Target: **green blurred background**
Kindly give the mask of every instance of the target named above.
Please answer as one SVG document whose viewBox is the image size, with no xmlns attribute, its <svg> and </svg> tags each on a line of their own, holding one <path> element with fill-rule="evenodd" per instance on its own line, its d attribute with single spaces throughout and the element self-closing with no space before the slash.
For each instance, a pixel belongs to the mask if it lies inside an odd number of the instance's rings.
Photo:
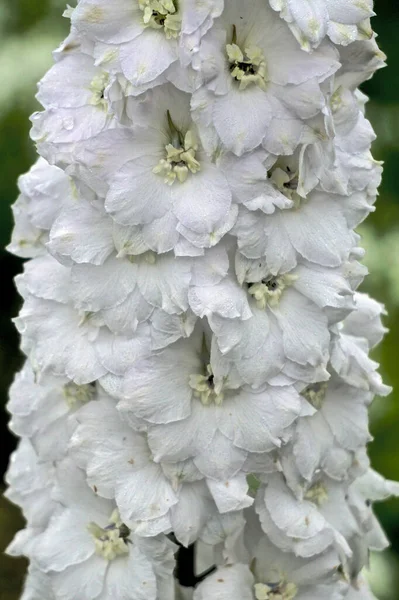
<svg viewBox="0 0 399 600">
<path fill-rule="evenodd" d="M 365 261 L 371 272 L 362 288 L 386 304 L 389 313 L 385 323 L 391 330 L 375 354 L 375 359 L 380 362 L 385 381 L 396 388 L 389 398 L 375 400 L 371 414 L 371 427 L 375 440 L 370 446 L 370 453 L 374 467 L 387 477 L 399 480 L 399 368 L 397 355 L 399 351 L 399 35 L 399 6 L 395 0 L 375 0 L 377 16 L 373 20 L 373 27 L 379 34 L 379 46 L 388 56 L 388 68 L 378 72 L 373 79 L 361 88 L 371 97 L 368 107 L 368 115 L 378 135 L 374 148 L 375 158 L 385 161 L 385 172 L 376 211 L 360 229 L 367 252 Z M 0 0 L 0 248 L 4 247 L 9 241 L 12 222 L 10 207 L 17 195 L 16 182 L 18 175 L 26 171 L 35 160 L 34 148 L 29 139 L 29 115 L 39 107 L 34 99 L 36 83 L 52 63 L 51 52 L 67 33 L 68 21 L 61 16 L 65 5 L 64 0 Z M 18 350 L 18 338 L 10 319 L 18 312 L 19 301 L 11 280 L 21 269 L 21 262 L 4 250 L 0 250 L 0 411 L 2 450 L 0 458 L 2 473 L 6 468 L 9 454 L 15 446 L 15 440 L 6 429 L 8 417 L 3 408 L 7 399 L 7 391 L 14 373 L 21 365 L 21 357 Z M 372 557 L 370 578 L 375 592 L 380 600 L 399 600 L 399 500 L 392 500 L 376 507 L 379 517 L 392 542 L 392 548 L 382 555 Z M 16 600 L 19 596 L 26 566 L 24 561 L 4 557 L 0 558 L 0 600 Z M 14 532 L 24 524 L 17 509 L 0 496 L 0 552 L 9 543 Z"/>
</svg>

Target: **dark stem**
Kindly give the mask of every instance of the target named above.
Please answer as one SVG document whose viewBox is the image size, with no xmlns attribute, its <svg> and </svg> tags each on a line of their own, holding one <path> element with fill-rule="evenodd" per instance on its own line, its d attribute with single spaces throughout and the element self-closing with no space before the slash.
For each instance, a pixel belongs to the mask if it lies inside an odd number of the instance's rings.
<svg viewBox="0 0 399 600">
<path fill-rule="evenodd" d="M 189 587 L 193 588 L 204 580 L 209 575 L 216 570 L 216 566 L 212 566 L 200 575 L 195 575 L 195 544 L 192 544 L 186 548 L 180 545 L 176 555 L 176 565 L 174 574 L 179 584 L 183 587 Z"/>
</svg>

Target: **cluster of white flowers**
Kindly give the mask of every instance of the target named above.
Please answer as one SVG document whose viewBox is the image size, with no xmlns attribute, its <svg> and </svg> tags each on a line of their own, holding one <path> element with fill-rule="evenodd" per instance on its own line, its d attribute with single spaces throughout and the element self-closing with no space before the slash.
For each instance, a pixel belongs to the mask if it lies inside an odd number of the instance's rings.
<svg viewBox="0 0 399 600">
<path fill-rule="evenodd" d="M 367 412 L 374 395 L 388 393 L 367 353 L 383 338 L 382 305 L 356 290 L 365 274 L 355 228 L 374 208 L 382 167 L 369 153 L 374 131 L 364 116 L 365 96 L 356 88 L 384 63 L 369 23 L 371 0 L 82 0 L 64 13 L 72 20 L 71 34 L 55 53 L 55 64 L 40 83 L 38 97 L 45 110 L 34 115 L 32 134 L 41 158 L 19 182 L 21 194 L 14 207 L 15 227 L 9 250 L 28 260 L 16 284 L 25 302 L 16 323 L 28 361 L 12 386 L 10 397 L 11 429 L 22 438 L 8 470 L 8 498 L 21 506 L 28 524 L 7 550 L 31 559 L 22 600 L 233 600 L 364 600 L 372 598 L 361 573 L 371 549 L 383 549 L 388 542 L 373 514 L 371 503 L 399 492 L 399 485 L 384 480 L 369 467 L 365 445 L 370 441 Z"/>
</svg>

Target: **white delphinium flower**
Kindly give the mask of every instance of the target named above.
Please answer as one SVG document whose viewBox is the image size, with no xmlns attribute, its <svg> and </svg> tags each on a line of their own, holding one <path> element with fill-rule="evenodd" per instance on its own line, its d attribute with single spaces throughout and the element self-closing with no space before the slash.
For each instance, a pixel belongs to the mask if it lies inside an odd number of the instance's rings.
<svg viewBox="0 0 399 600">
<path fill-rule="evenodd" d="M 385 549 L 389 544 L 388 540 L 372 510 L 372 504 L 389 498 L 399 496 L 399 484 L 393 481 L 387 480 L 373 470 L 369 468 L 366 472 L 354 481 L 350 488 L 350 494 L 349 501 L 352 511 L 356 514 L 358 519 L 366 533 L 365 540 L 362 542 L 369 548 L 380 551 Z"/>
<path fill-rule="evenodd" d="M 370 549 L 382 550 L 388 544 L 370 503 L 398 493 L 397 486 L 370 471 L 366 448 L 370 438 L 366 413 L 374 395 L 388 393 L 368 352 L 382 339 L 384 307 L 356 290 L 365 275 L 356 227 L 374 208 L 382 168 L 369 151 L 375 135 L 363 112 L 367 98 L 356 88 L 385 63 L 367 19 L 372 15 L 371 1 L 250 0 L 80 0 L 75 8 L 67 7 L 73 31 L 54 54 L 56 64 L 41 81 L 38 96 L 44 111 L 33 116 L 32 136 L 43 158 L 19 181 L 21 195 L 14 208 L 16 226 L 9 250 L 30 260 L 16 282 L 25 303 L 16 322 L 28 361 L 10 389 L 11 428 L 23 438 L 7 473 L 8 497 L 21 506 L 28 524 L 7 550 L 31 559 L 23 600 L 231 600 L 339 600 L 371 597 L 361 575 Z"/>
<path fill-rule="evenodd" d="M 265 532 L 275 545 L 284 551 L 292 551 L 295 555 L 306 558 L 320 554 L 329 548 L 334 547 L 343 556 L 351 556 L 351 550 L 345 537 L 336 527 L 336 522 L 342 515 L 342 526 L 352 532 L 355 527 L 355 520 L 345 502 L 346 485 L 326 478 L 315 482 L 302 494 L 298 498 L 289 488 L 282 474 L 275 474 L 269 477 L 266 485 L 260 487 L 257 494 L 256 509 Z M 333 522 L 329 521 L 332 513 Z"/>
<path fill-rule="evenodd" d="M 371 439 L 368 427 L 368 407 L 373 398 L 372 393 L 348 385 L 333 373 L 328 381 L 323 381 L 306 386 L 301 393 L 317 410 L 314 415 L 300 419 L 297 423 L 291 442 L 283 450 L 283 463 L 288 462 L 296 477 L 301 477 L 305 480 L 310 482 L 320 470 L 334 479 L 345 479 L 350 471 L 356 468 L 357 461 L 356 452 L 365 446 Z"/>
<path fill-rule="evenodd" d="M 23 333 L 22 348 L 30 358 L 34 370 L 70 379 L 78 385 L 90 384 L 109 372 L 119 374 L 131 364 L 135 356 L 144 355 L 150 350 L 151 342 L 148 326 L 144 324 L 134 337 L 116 336 L 104 325 L 102 320 L 91 313 L 75 309 L 70 299 L 69 288 L 70 269 L 61 265 L 54 259 L 48 256 L 38 258 L 27 264 L 25 273 L 17 277 L 18 288 L 25 301 L 23 308 L 15 321 L 18 329 Z M 40 269 L 34 269 L 35 265 L 40 265 Z"/>
<path fill-rule="evenodd" d="M 311 481 L 317 471 L 322 470 L 332 478 L 343 479 L 360 466 L 357 453 L 365 446 L 370 439 L 368 428 L 367 410 L 375 394 L 386 395 L 391 389 L 383 385 L 375 370 L 377 365 L 370 360 L 364 350 L 365 342 L 371 348 L 380 342 L 386 329 L 381 324 L 381 315 L 385 314 L 384 307 L 365 294 L 355 293 L 354 298 L 357 309 L 348 315 L 343 322 L 342 331 L 351 336 L 352 343 L 347 345 L 341 342 L 339 351 L 333 351 L 333 364 L 329 364 L 330 376 L 329 381 L 320 381 L 300 388 L 302 394 L 317 411 L 314 415 L 302 419 L 298 421 L 290 444 L 283 449 L 284 461 L 291 462 L 290 469 L 293 473 L 297 470 L 296 476 L 301 476 L 304 480 Z M 333 338 L 333 349 L 339 344 Z M 293 471 L 292 456 L 295 462 L 295 470 Z"/>
<path fill-rule="evenodd" d="M 325 369 L 327 364 L 330 339 L 328 325 L 345 316 L 353 306 L 352 291 L 363 278 L 363 269 L 355 262 L 348 262 L 338 268 L 325 268 L 305 262 L 290 272 L 272 273 L 265 260 L 250 260 L 237 253 L 236 258 L 236 277 L 225 279 L 213 288 L 190 291 L 190 301 L 193 311 L 201 316 L 207 316 L 220 350 L 227 360 L 232 362 L 242 378 L 248 384 L 258 386 L 277 374 L 283 369 L 285 374 L 308 381 L 314 381 L 314 377 L 327 377 Z M 238 299 L 242 297 L 248 302 L 252 315 L 248 318 L 238 318 L 230 312 L 231 298 Z"/>
<path fill-rule="evenodd" d="M 373 514 L 370 506 L 372 501 L 388 498 L 393 495 L 398 495 L 399 488 L 397 483 L 386 481 L 381 477 L 375 482 L 372 472 L 368 472 L 352 483 L 339 482 L 325 476 L 317 475 L 312 482 L 293 492 L 282 474 L 275 474 L 269 477 L 266 485 L 259 488 L 255 506 L 264 530 L 268 536 L 280 549 L 293 551 L 297 556 L 310 557 L 318 554 L 328 548 L 333 547 L 338 550 L 343 560 L 344 572 L 353 580 L 367 562 L 369 548 L 381 550 L 387 546 L 387 540 Z"/>
<path fill-rule="evenodd" d="M 11 242 L 7 249 L 11 252 L 23 258 L 31 258 L 45 253 L 45 245 L 48 240 L 48 233 L 54 221 L 63 207 L 72 203 L 73 189 L 70 179 L 61 169 L 50 165 L 43 158 L 39 158 L 29 172 L 21 176 L 18 181 L 18 186 L 21 193 L 18 199 L 12 207 L 15 223 Z"/>
<path fill-rule="evenodd" d="M 177 253 L 188 253 L 178 247 L 181 238 L 194 248 L 190 253 L 201 253 L 199 249 L 215 245 L 234 224 L 237 208 L 232 203 L 232 193 L 224 174 L 202 148 L 196 125 L 192 121 L 190 110 L 190 96 L 177 90 L 170 84 L 155 89 L 147 94 L 144 100 L 134 101 L 133 126 L 129 132 L 124 132 L 124 141 L 119 131 L 110 131 L 91 141 L 93 152 L 100 146 L 108 154 L 114 154 L 115 144 L 119 146 L 119 163 L 99 161 L 95 154 L 90 165 L 89 176 L 93 166 L 110 185 L 105 201 L 105 208 L 119 224 L 127 226 L 140 226 L 144 242 L 155 251 L 164 252 L 177 247 Z M 157 202 L 151 201 L 156 196 Z"/>
<path fill-rule="evenodd" d="M 147 321 L 151 324 L 152 340 L 153 347 L 159 348 L 175 341 L 180 337 L 188 337 L 192 332 L 197 318 L 189 308 L 189 293 L 191 288 L 200 286 L 209 289 L 217 284 L 226 276 L 228 268 L 228 259 L 227 250 L 221 245 L 214 249 L 208 249 L 202 258 L 175 257 L 173 253 L 157 254 L 139 247 L 135 253 L 128 240 L 121 247 L 119 252 L 112 255 L 100 266 L 84 263 L 72 266 L 70 280 L 70 293 L 72 302 L 77 309 L 97 314 L 113 332 L 127 334 L 136 330 L 138 324 Z M 165 334 L 169 328 L 169 335 Z"/>
<path fill-rule="evenodd" d="M 212 500 L 201 475 L 193 465 L 184 462 L 169 466 L 164 472 L 162 463 L 154 463 L 145 435 L 134 432 L 122 419 L 116 408 L 115 402 L 109 399 L 89 403 L 75 414 L 79 424 L 71 439 L 70 445 L 71 455 L 78 465 L 86 471 L 88 484 L 102 497 L 115 499 L 122 520 L 133 531 L 141 535 L 152 536 L 158 533 L 173 531 L 177 540 L 186 545 L 195 541 L 199 532 L 215 510 Z M 188 511 L 192 511 L 193 516 L 192 520 L 187 519 Z"/>
<path fill-rule="evenodd" d="M 368 18 L 374 15 L 372 0 L 365 0 L 361 2 L 354 0 L 269 0 L 271 7 L 280 13 L 281 17 L 287 22 L 292 32 L 300 44 L 303 50 L 308 51 L 319 46 L 319 45 L 327 34 L 334 43 L 346 45 L 358 39 L 364 39 L 373 35 Z"/>
<path fill-rule="evenodd" d="M 11 413 L 10 428 L 16 435 L 29 438 L 39 457 L 44 461 L 52 461 L 61 459 L 66 453 L 70 438 L 73 431 L 73 422 L 69 417 L 83 404 L 97 398 L 101 391 L 96 385 L 91 383 L 79 386 L 67 380 L 45 375 L 40 378 L 40 382 L 35 380 L 35 375 L 28 361 L 22 370 L 16 377 L 10 389 L 10 400 L 7 406 L 7 410 Z"/>
<path fill-rule="evenodd" d="M 207 0 L 203 2 L 188 0 L 119 0 L 111 6 L 104 0 L 82 0 L 71 14 L 72 27 L 80 36 L 94 43 L 93 54 L 97 61 L 114 73 L 121 74 L 130 82 L 129 93 L 135 95 L 147 89 L 165 82 L 170 79 L 179 81 L 186 74 L 178 72 L 182 69 L 177 61 L 180 54 L 184 64 L 190 62 L 192 53 L 197 53 L 201 38 L 213 24 L 213 20 L 223 11 L 223 0 Z"/>
<path fill-rule="evenodd" d="M 202 125 L 201 132 L 207 146 L 216 147 L 218 138 L 224 146 L 239 155 L 252 150 L 263 143 L 268 150 L 281 154 L 291 154 L 299 142 L 306 120 L 313 118 L 324 109 L 325 101 L 320 85 L 340 67 L 333 46 L 326 44 L 311 55 L 299 52 L 294 38 L 264 0 L 256 0 L 249 3 L 227 3 L 221 17 L 205 37 L 194 65 L 204 77 L 206 84 L 193 94 L 194 117 Z"/>
<path fill-rule="evenodd" d="M 216 571 L 197 587 L 194 594 L 194 600 L 217 597 L 224 600 L 236 595 L 245 600 L 309 600 L 317 600 L 323 598 L 338 600 L 344 597 L 349 587 L 343 576 L 340 560 L 334 549 L 327 550 L 317 556 L 305 559 L 297 556 L 290 552 L 278 550 L 260 530 L 258 519 L 249 511 L 245 512 L 246 522 L 244 529 L 232 531 L 224 542 L 225 549 L 233 544 L 236 554 L 233 559 L 225 558 Z"/>
<path fill-rule="evenodd" d="M 50 462 L 40 462 L 38 457 L 29 439 L 22 438 L 16 451 L 11 455 L 9 467 L 5 477 L 5 480 L 9 486 L 5 493 L 5 497 L 20 507 L 27 522 L 26 528 L 19 531 L 7 549 L 7 553 L 14 556 L 24 555 L 29 556 L 36 536 L 44 530 L 57 507 L 57 503 L 53 499 L 52 494 L 55 478 L 55 471 L 54 464 Z"/>
<path fill-rule="evenodd" d="M 375 347 L 382 339 L 385 334 L 389 330 L 381 323 L 381 318 L 387 314 L 384 305 L 371 298 L 369 295 L 362 293 L 356 293 L 354 298 L 356 303 L 356 310 L 346 317 L 344 324 L 344 330 L 347 334 L 366 338 L 371 348 Z"/>
<path fill-rule="evenodd" d="M 34 113 L 31 118 L 33 125 L 31 135 L 42 155 L 51 163 L 59 161 L 58 148 L 61 147 L 65 150 L 77 142 L 94 136 L 101 131 L 118 125 L 118 121 L 110 113 L 107 97 L 107 88 L 111 83 L 109 75 L 94 64 L 94 59 L 87 54 L 75 52 L 60 59 L 41 80 L 37 97 L 45 109 L 43 112 Z M 64 93 L 67 86 L 68 94 Z"/>
<path fill-rule="evenodd" d="M 333 336 L 331 352 L 331 364 L 336 373 L 348 384 L 363 390 L 369 390 L 378 395 L 385 396 L 390 393 L 391 388 L 383 384 L 381 377 L 377 371 L 379 364 L 370 359 L 368 355 L 370 348 L 368 341 L 359 331 L 360 336 L 356 336 L 345 334 L 345 329 L 340 327 L 338 335 Z"/>
<path fill-rule="evenodd" d="M 114 502 L 100 498 L 85 483 L 83 474 L 67 459 L 57 467 L 57 484 L 55 492 L 63 506 L 54 515 L 44 532 L 35 539 L 32 553 L 35 563 L 50 578 L 56 599 L 76 599 L 77 596 L 83 600 L 118 598 L 158 599 L 171 597 L 174 546 L 166 537 L 148 539 L 138 538 L 121 520 Z"/>
<path fill-rule="evenodd" d="M 241 387 L 234 374 L 230 374 L 213 344 L 209 352 L 209 341 L 198 328 L 188 340 L 180 341 L 157 354 L 136 362 L 119 383 L 118 396 L 123 398 L 118 406 L 136 428 L 144 428 L 148 433 L 148 441 L 156 460 L 181 461 L 193 457 L 194 463 L 205 476 L 222 480 L 231 478 L 241 470 L 249 453 L 269 452 L 279 446 L 288 433 L 288 428 L 299 415 L 311 412 L 312 408 L 296 391 L 292 386 L 265 387 L 258 391 L 247 387 Z M 110 391 L 116 391 L 114 377 L 103 378 L 103 385 L 109 380 Z"/>
</svg>

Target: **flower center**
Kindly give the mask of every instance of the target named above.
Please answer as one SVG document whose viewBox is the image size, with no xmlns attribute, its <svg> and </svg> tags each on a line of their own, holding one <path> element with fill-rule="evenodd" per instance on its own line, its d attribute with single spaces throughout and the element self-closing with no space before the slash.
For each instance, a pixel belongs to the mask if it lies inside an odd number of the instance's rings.
<svg viewBox="0 0 399 600">
<path fill-rule="evenodd" d="M 328 495 L 326 485 L 322 482 L 318 482 L 308 489 L 308 490 L 305 494 L 304 498 L 319 506 L 325 503 L 328 499 Z"/>
<path fill-rule="evenodd" d="M 134 263 L 147 263 L 148 265 L 152 265 L 156 264 L 157 260 L 157 254 L 151 251 L 146 252 L 138 255 L 128 255 L 129 262 Z M 124 258 L 127 254 L 126 248 L 124 248 L 117 253 L 117 258 Z"/>
<path fill-rule="evenodd" d="M 67 403 L 70 408 L 74 407 L 78 403 L 84 403 L 88 402 L 94 398 L 96 393 L 96 388 L 94 384 L 90 384 L 78 385 L 72 382 L 70 382 L 63 387 L 63 392 Z"/>
<path fill-rule="evenodd" d="M 342 92 L 342 88 L 340 85 L 335 91 L 332 95 L 331 98 L 330 103 L 331 109 L 333 114 L 337 112 L 341 107 L 343 102 L 342 103 L 342 98 L 341 94 Z"/>
<path fill-rule="evenodd" d="M 293 171 L 287 166 L 283 167 L 277 164 L 276 165 L 269 174 L 269 178 L 278 190 L 290 200 L 294 202 L 294 206 L 298 208 L 302 199 L 297 192 L 298 182 L 298 171 Z"/>
<path fill-rule="evenodd" d="M 288 583 L 281 581 L 277 583 L 258 583 L 254 585 L 255 596 L 256 600 L 293 600 L 297 594 L 297 586 L 292 583 Z"/>
<path fill-rule="evenodd" d="M 165 183 L 172 185 L 177 179 L 181 184 L 187 180 L 189 173 L 197 173 L 200 169 L 200 164 L 196 159 L 196 153 L 198 149 L 197 139 L 193 131 L 189 130 L 184 134 L 176 128 L 169 111 L 167 111 L 168 124 L 171 137 L 171 142 L 165 146 L 166 155 L 153 169 L 153 173 L 163 176 Z"/>
<path fill-rule="evenodd" d="M 181 19 L 178 13 L 177 0 L 138 0 L 139 4 L 139 8 L 143 11 L 143 21 L 145 26 L 155 29 L 163 29 L 167 39 L 177 38 L 179 34 L 181 26 Z"/>
<path fill-rule="evenodd" d="M 104 96 L 105 89 L 108 83 L 109 79 L 109 74 L 104 72 L 94 77 L 90 85 L 90 91 L 92 92 L 92 96 L 90 99 L 90 104 L 94 106 L 98 106 L 103 109 L 108 109 L 108 103 Z"/>
<path fill-rule="evenodd" d="M 93 537 L 95 543 L 96 553 L 101 556 L 110 561 L 120 555 L 128 553 L 129 549 L 128 549 L 130 530 L 125 524 L 121 522 L 118 510 L 115 510 L 112 514 L 109 521 L 109 525 L 104 528 L 102 528 L 92 521 L 88 526 L 88 530 Z"/>
<path fill-rule="evenodd" d="M 256 301 L 258 308 L 264 310 L 269 305 L 273 307 L 277 306 L 284 290 L 293 284 L 293 282 L 297 280 L 297 276 L 292 274 L 283 274 L 285 275 L 267 277 L 256 283 L 248 283 L 248 293 L 253 296 Z"/>
<path fill-rule="evenodd" d="M 190 375 L 189 382 L 190 387 L 194 390 L 194 396 L 200 399 L 203 405 L 207 406 L 213 403 L 218 406 L 223 403 L 224 395 L 221 389 L 216 389 L 212 369 L 210 364 L 207 365 L 205 376 L 196 374 Z"/>
<path fill-rule="evenodd" d="M 300 394 L 307 399 L 310 403 L 315 408 L 319 410 L 322 406 L 325 399 L 328 387 L 328 382 L 317 382 L 306 387 Z"/>
<path fill-rule="evenodd" d="M 237 42 L 236 28 L 233 25 L 233 30 L 232 43 L 226 45 L 226 51 L 230 65 L 229 68 L 232 78 L 239 83 L 239 89 L 244 90 L 250 85 L 256 85 L 266 91 L 267 65 L 262 50 L 256 46 L 249 46 L 242 51 Z"/>
</svg>

